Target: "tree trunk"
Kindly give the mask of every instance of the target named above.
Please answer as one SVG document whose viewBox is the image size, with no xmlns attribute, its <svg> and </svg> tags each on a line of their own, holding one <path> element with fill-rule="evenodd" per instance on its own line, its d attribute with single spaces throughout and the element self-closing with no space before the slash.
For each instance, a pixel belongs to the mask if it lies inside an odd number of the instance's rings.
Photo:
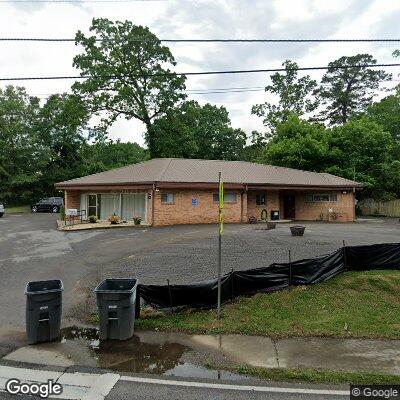
<svg viewBox="0 0 400 400">
<path fill-rule="evenodd" d="M 146 140 L 148 145 L 148 149 L 150 154 L 150 158 L 154 158 L 157 157 L 157 151 L 155 138 L 155 134 L 153 126 L 149 118 L 145 122 L 146 127 L 147 131 L 146 136 Z"/>
</svg>

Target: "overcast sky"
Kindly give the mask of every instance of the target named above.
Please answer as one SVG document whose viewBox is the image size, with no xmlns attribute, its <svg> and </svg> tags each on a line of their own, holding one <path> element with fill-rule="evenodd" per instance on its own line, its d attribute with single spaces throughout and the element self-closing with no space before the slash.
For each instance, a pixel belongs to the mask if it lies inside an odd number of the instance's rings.
<svg viewBox="0 0 400 400">
<path fill-rule="evenodd" d="M 185 0 L 84 2 L 80 3 L 31 2 L 11 2 L 0 0 L 0 37 L 63 37 L 73 38 L 78 29 L 87 32 L 93 17 L 104 17 L 115 20 L 129 19 L 136 24 L 146 25 L 160 38 L 377 38 L 400 38 L 400 2 L 391 0 L 303 0 Z M 381 63 L 395 62 L 391 54 L 397 45 L 381 43 L 331 44 L 205 44 L 193 43 L 189 44 L 169 44 L 178 64 L 176 69 L 183 72 L 213 70 L 270 68 L 279 67 L 285 59 L 295 60 L 301 66 L 322 66 L 343 55 L 351 55 L 362 52 L 370 53 Z M 0 77 L 29 76 L 76 75 L 77 71 L 72 66 L 72 59 L 78 50 L 73 43 L 29 43 L 1 42 Z M 254 129 L 262 130 L 262 120 L 250 114 L 251 106 L 264 100 L 266 94 L 259 92 L 198 95 L 188 96 L 202 103 L 208 102 L 225 106 L 230 113 L 233 127 L 242 127 L 248 135 Z M 264 86 L 269 80 L 268 75 L 259 73 L 217 76 L 188 77 L 187 89 L 204 89 Z M 127 121 L 120 119 L 110 129 L 110 138 L 143 143 L 143 126 L 135 120 Z M 31 81 L 23 83 L 30 94 L 43 96 L 69 90 L 71 81 Z M 400 69 L 390 68 L 397 78 Z M 320 74 L 316 72 L 310 75 L 318 79 Z"/>
</svg>

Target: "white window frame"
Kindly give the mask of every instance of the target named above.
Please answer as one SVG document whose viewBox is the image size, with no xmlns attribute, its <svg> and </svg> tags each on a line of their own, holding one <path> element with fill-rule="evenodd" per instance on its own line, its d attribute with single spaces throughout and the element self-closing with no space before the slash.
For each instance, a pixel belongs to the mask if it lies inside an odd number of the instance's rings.
<svg viewBox="0 0 400 400">
<path fill-rule="evenodd" d="M 237 197 L 238 197 L 237 193 L 233 192 L 224 192 L 224 204 L 233 204 L 237 203 Z M 213 203 L 219 203 L 219 193 L 213 193 Z M 232 195 L 235 196 L 235 200 L 233 201 L 226 200 L 226 196 L 228 195 Z"/>
<path fill-rule="evenodd" d="M 164 192 L 162 193 L 161 194 L 161 203 L 164 205 L 173 205 L 174 203 L 175 198 L 174 193 L 168 192 Z M 167 200 L 169 195 L 173 199 L 170 201 L 163 201 L 163 196 L 167 196 Z"/>
<path fill-rule="evenodd" d="M 308 203 L 323 203 L 336 202 L 338 201 L 336 193 L 309 193 L 305 195 L 305 201 Z M 328 196 L 328 200 L 316 200 L 314 196 Z M 311 200 L 310 198 L 311 196 Z"/>
</svg>

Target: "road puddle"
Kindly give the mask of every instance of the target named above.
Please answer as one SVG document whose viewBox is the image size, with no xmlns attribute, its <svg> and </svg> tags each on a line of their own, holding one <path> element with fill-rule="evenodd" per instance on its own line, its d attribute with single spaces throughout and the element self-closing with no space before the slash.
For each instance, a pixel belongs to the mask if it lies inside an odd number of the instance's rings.
<svg viewBox="0 0 400 400">
<path fill-rule="evenodd" d="M 199 346 L 191 346 L 185 335 L 166 334 L 158 332 L 137 332 L 131 339 L 124 341 L 117 341 L 113 340 L 99 341 L 98 330 L 93 328 L 82 328 L 72 327 L 61 330 L 61 339 L 59 343 L 45 343 L 35 346 L 48 350 L 52 348 L 57 351 L 62 351 L 63 355 L 76 365 L 95 367 L 117 371 L 121 373 L 141 373 L 185 377 L 219 379 L 231 380 L 246 379 L 243 376 L 226 371 L 207 368 L 188 359 L 195 350 L 200 351 Z"/>
</svg>

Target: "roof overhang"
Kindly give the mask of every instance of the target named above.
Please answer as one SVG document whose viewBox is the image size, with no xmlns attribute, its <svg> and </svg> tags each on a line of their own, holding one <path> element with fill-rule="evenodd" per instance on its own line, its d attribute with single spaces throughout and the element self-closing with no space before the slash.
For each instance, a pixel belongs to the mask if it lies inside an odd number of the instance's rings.
<svg viewBox="0 0 400 400">
<path fill-rule="evenodd" d="M 71 190 L 94 190 L 98 191 L 103 190 L 142 190 L 155 188 L 160 189 L 188 189 L 211 190 L 218 189 L 218 183 L 202 182 L 146 182 L 137 184 L 129 183 L 117 183 L 113 184 L 107 183 L 82 184 L 66 183 L 59 183 L 54 186 L 58 189 Z M 237 190 L 241 190 L 245 191 L 250 190 L 264 190 L 268 189 L 281 190 L 337 190 L 362 190 L 362 185 L 332 185 L 328 186 L 320 185 L 295 185 L 279 184 L 239 183 L 224 183 L 225 189 Z"/>
</svg>

